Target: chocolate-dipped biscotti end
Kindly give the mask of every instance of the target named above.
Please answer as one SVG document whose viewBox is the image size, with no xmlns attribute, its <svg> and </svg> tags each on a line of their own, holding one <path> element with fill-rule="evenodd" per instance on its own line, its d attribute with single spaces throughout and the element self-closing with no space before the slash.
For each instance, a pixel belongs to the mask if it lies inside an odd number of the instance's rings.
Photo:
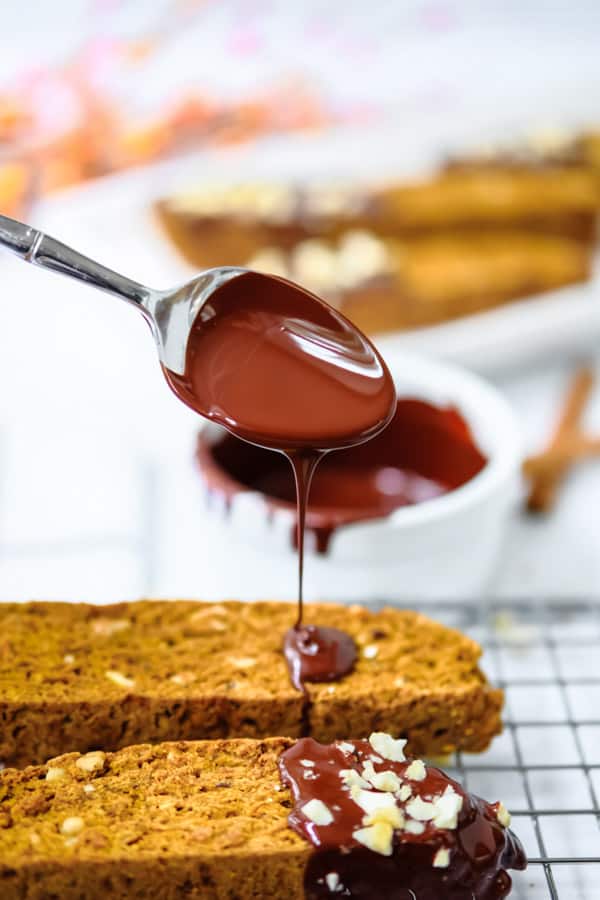
<svg viewBox="0 0 600 900">
<path fill-rule="evenodd" d="M 113 750 L 136 743 L 177 740 L 309 734 L 320 740 L 334 740 L 340 733 L 355 736 L 382 729 L 407 739 L 411 753 L 437 755 L 458 749 L 473 752 L 484 750 L 501 727 L 502 692 L 491 687 L 479 667 L 480 648 L 474 641 L 415 612 L 386 609 L 375 613 L 359 606 L 308 605 L 305 621 L 346 631 L 356 644 L 357 660 L 352 671 L 336 683 L 306 684 L 307 697 L 292 686 L 282 648 L 284 635 L 296 619 L 296 606 L 286 603 L 206 603 L 186 601 L 141 601 L 110 606 L 52 603 L 0 604 L 0 759 L 8 765 L 26 766 L 72 750 Z"/>
<path fill-rule="evenodd" d="M 311 739 L 232 740 L 131 746 L 115 753 L 66 754 L 42 766 L 0 772 L 0 880 L 3 900 L 60 898 L 64 900 L 128 900 L 133 897 L 163 900 L 181 898 L 319 898 L 333 896 L 430 900 L 499 900 L 509 894 L 511 883 L 507 868 L 525 868 L 525 857 L 517 838 L 509 831 L 509 815 L 500 802 L 491 804 L 469 794 L 440 770 L 404 756 L 404 742 L 376 732 L 368 740 L 322 745 Z"/>
</svg>

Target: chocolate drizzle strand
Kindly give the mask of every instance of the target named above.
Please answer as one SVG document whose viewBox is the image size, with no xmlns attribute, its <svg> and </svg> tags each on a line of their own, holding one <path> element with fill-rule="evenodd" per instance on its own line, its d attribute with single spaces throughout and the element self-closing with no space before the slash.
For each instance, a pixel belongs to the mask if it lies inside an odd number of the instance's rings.
<svg viewBox="0 0 600 900">
<path fill-rule="evenodd" d="M 317 464 L 326 452 L 359 445 L 378 435 L 391 421 L 396 407 L 396 393 L 390 373 L 372 343 L 342 315 L 314 295 L 283 279 L 247 272 L 222 284 L 202 307 L 189 334 L 184 376 L 165 369 L 167 381 L 180 399 L 201 414 L 220 423 L 235 436 L 260 447 L 274 449 L 288 457 L 294 473 L 296 490 L 298 567 L 298 614 L 293 634 L 286 636 L 286 655 L 294 683 L 301 688 L 305 680 L 329 680 L 344 675 L 353 665 L 356 651 L 350 636 L 303 624 L 304 523 L 311 481 Z"/>
<path fill-rule="evenodd" d="M 291 789 L 295 804 L 289 816 L 289 826 L 315 847 L 305 870 L 305 896 L 310 900 L 339 896 L 367 900 L 474 900 L 500 900 L 510 894 L 511 880 L 506 869 L 525 869 L 527 860 L 518 838 L 509 830 L 510 816 L 501 803 L 489 803 L 469 793 L 439 769 L 404 757 L 404 741 L 376 732 L 367 740 L 322 745 L 310 738 L 300 739 L 279 758 L 281 782 Z"/>
</svg>

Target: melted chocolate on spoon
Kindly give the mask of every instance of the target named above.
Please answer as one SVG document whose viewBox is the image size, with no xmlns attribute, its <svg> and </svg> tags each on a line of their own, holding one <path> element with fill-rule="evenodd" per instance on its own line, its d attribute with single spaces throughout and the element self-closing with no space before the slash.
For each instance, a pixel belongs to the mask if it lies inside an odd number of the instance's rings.
<svg viewBox="0 0 600 900">
<path fill-rule="evenodd" d="M 415 772 L 410 760 L 389 761 L 366 740 L 322 745 L 310 738 L 303 738 L 282 754 L 280 761 L 281 781 L 292 790 L 294 805 L 288 824 L 315 848 L 305 869 L 305 896 L 311 900 L 338 896 L 366 900 L 499 900 L 509 894 L 512 882 L 506 868 L 525 869 L 527 860 L 518 838 L 507 827 L 506 811 L 497 803 L 491 804 L 471 794 L 437 768 L 419 763 Z M 364 845 L 367 811 L 373 798 L 395 806 L 400 817 L 393 827 L 385 824 L 389 810 L 380 813 L 384 840 L 377 851 Z M 365 779 L 386 772 L 395 775 L 399 787 L 395 790 L 378 790 Z M 306 804 L 316 800 L 324 804 L 326 816 L 317 824 L 306 811 Z M 428 811 L 449 791 L 455 811 L 437 807 L 443 817 L 437 819 Z M 351 777 L 362 779 L 362 785 L 352 784 Z"/>
<path fill-rule="evenodd" d="M 395 391 L 391 375 L 372 343 L 345 318 L 319 298 L 282 279 L 250 272 L 224 283 L 203 306 L 189 335 L 184 376 L 165 370 L 168 383 L 183 402 L 246 441 L 285 453 L 292 465 L 296 482 L 298 521 L 298 614 L 296 624 L 286 635 L 284 650 L 295 685 L 302 688 L 304 682 L 330 680 L 343 676 L 352 668 L 357 654 L 351 637 L 340 631 L 303 625 L 303 587 L 304 521 L 312 474 L 325 452 L 361 444 L 383 431 L 395 412 Z"/>
</svg>

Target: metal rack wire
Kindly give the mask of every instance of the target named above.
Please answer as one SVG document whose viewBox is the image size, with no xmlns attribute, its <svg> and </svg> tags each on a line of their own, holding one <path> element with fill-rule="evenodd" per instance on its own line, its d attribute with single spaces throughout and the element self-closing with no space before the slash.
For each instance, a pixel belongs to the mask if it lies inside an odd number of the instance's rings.
<svg viewBox="0 0 600 900">
<path fill-rule="evenodd" d="M 513 874 L 513 896 L 536 900 L 591 900 L 600 896 L 600 605 L 593 603 L 551 603 L 525 602 L 493 605 L 441 604 L 426 608 L 427 613 L 472 635 L 484 647 L 484 668 L 492 680 L 506 691 L 505 732 L 484 756 L 458 755 L 452 762 L 455 776 L 473 791 L 491 800 L 500 799 L 512 810 L 513 828 L 523 842 L 530 860 L 527 872 Z"/>
</svg>

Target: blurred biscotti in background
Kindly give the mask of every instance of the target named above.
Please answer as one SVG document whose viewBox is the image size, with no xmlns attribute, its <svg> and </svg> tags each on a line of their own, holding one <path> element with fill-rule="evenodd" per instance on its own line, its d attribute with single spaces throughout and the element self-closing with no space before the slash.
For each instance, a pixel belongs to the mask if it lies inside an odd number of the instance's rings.
<svg viewBox="0 0 600 900">
<path fill-rule="evenodd" d="M 449 160 L 430 178 L 416 182 L 379 185 L 253 183 L 195 187 L 162 199 L 155 208 L 164 230 L 185 260 L 197 269 L 226 264 L 244 266 L 290 278 L 319 293 L 371 334 L 434 324 L 589 279 L 600 207 L 600 135 L 590 134 L 572 139 L 558 151 L 555 144 L 545 150 L 526 146 Z"/>
</svg>

